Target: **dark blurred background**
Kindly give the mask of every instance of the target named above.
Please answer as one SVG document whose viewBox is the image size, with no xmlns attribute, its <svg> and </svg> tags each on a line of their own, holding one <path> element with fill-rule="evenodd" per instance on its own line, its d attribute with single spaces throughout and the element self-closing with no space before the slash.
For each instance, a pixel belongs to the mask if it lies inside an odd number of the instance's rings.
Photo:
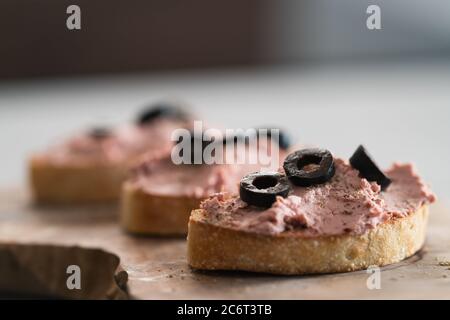
<svg viewBox="0 0 450 320">
<path fill-rule="evenodd" d="M 294 62 L 326 62 L 345 59 L 390 58 L 406 59 L 413 56 L 436 55 L 448 55 L 450 51 L 450 2 L 443 0 L 398 0 L 394 1 L 320 0 L 243 0 L 239 1 L 181 0 L 22 0 L 2 0 L 0 4 L 0 59 L 1 63 L 0 78 L 34 77 L 94 73 L 196 68 L 237 65 L 255 65 Z M 370 31 L 365 27 L 366 9 L 371 4 L 379 5 L 382 11 L 382 30 Z M 66 28 L 66 8 L 71 4 L 77 4 L 81 9 L 82 30 L 72 32 Z"/>
<path fill-rule="evenodd" d="M 262 6 L 257 0 L 234 1 L 236 2 L 199 0 L 189 1 L 167 0 L 133 0 L 129 1 L 105 0 L 82 0 L 78 1 L 56 0 L 35 1 L 29 0 L 7 0 L 0 3 L 2 49 L 0 55 L 2 65 L 0 77 L 19 77 L 90 73 L 136 71 L 175 68 L 181 68 L 253 63 L 257 60 L 261 22 Z M 77 4 L 81 9 L 82 28 L 78 32 L 66 29 L 66 8 L 72 4 Z"/>
</svg>

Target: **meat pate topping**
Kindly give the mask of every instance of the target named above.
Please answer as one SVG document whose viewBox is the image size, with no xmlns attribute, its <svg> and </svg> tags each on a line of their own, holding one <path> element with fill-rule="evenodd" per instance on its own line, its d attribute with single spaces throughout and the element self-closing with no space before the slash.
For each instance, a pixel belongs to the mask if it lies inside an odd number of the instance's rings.
<svg viewBox="0 0 450 320">
<path fill-rule="evenodd" d="M 169 119 L 159 119 L 148 126 L 126 125 L 117 128 L 108 135 L 100 139 L 86 132 L 79 133 L 73 136 L 66 141 L 51 147 L 41 156 L 55 165 L 70 163 L 80 165 L 84 165 L 116 163 L 123 163 L 135 159 L 144 152 L 152 153 L 155 157 L 169 154 L 174 142 L 170 140 L 172 131 L 178 128 L 186 126 L 186 123 Z"/>
<path fill-rule="evenodd" d="M 385 192 L 381 192 L 379 185 L 359 177 L 359 172 L 351 167 L 348 163 L 340 159 L 335 159 L 336 172 L 334 177 L 327 183 L 308 187 L 301 187 L 293 186 L 291 193 L 287 198 L 278 197 L 271 208 L 265 209 L 249 206 L 238 197 L 233 197 L 223 193 L 217 194 L 202 202 L 201 207 L 204 211 L 208 222 L 221 226 L 243 231 L 267 234 L 277 234 L 289 231 L 295 231 L 304 236 L 337 235 L 346 233 L 361 234 L 390 219 L 406 216 L 426 203 L 431 203 L 435 201 L 435 196 L 422 181 L 411 164 L 394 164 L 386 173 L 393 181 Z"/>
<path fill-rule="evenodd" d="M 258 162 L 250 161 L 250 154 L 256 154 L 259 148 L 263 148 L 263 145 L 256 146 L 248 145 L 237 145 L 233 164 L 190 165 L 188 164 L 175 165 L 171 160 L 170 156 L 158 159 L 151 159 L 145 160 L 137 167 L 133 171 L 132 178 L 127 182 L 149 194 L 181 196 L 193 197 L 199 199 L 203 199 L 216 193 L 222 192 L 226 192 L 230 194 L 238 194 L 239 190 L 239 182 L 241 177 L 249 173 L 261 170 L 264 166 Z M 279 158 L 282 162 L 285 154 L 285 151 L 280 151 Z M 268 144 L 267 149 L 270 155 L 270 144 Z M 224 157 L 226 157 L 226 150 L 224 150 Z"/>
</svg>

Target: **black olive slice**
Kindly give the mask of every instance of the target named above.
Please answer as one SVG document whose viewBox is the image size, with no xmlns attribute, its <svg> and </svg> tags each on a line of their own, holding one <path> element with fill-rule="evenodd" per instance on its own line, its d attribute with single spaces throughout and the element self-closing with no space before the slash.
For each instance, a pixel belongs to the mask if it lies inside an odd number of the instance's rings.
<svg viewBox="0 0 450 320">
<path fill-rule="evenodd" d="M 112 133 L 110 129 L 105 127 L 95 127 L 91 129 L 90 129 L 88 133 L 89 136 L 94 139 L 101 140 L 111 136 Z"/>
<path fill-rule="evenodd" d="M 276 200 L 276 196 L 287 197 L 291 188 L 287 178 L 283 175 L 279 173 L 261 172 L 254 172 L 256 173 L 251 173 L 243 177 L 240 182 L 240 197 L 242 200 L 250 205 L 266 208 L 270 207 Z"/>
<path fill-rule="evenodd" d="M 160 118 L 168 118 L 184 120 L 182 119 L 188 119 L 188 114 L 178 106 L 172 105 L 168 103 L 161 102 L 153 105 L 143 110 L 138 116 L 136 121 L 138 125 L 146 125 L 150 123 L 154 120 Z"/>
<path fill-rule="evenodd" d="M 334 176 L 335 172 L 334 160 L 330 151 L 324 149 L 311 148 L 300 150 L 288 155 L 284 162 L 283 167 L 289 180 L 296 185 L 305 187 L 324 183 L 330 180 Z"/>
<path fill-rule="evenodd" d="M 381 186 L 381 190 L 385 190 L 392 182 L 378 167 L 372 159 L 364 147 L 360 145 L 351 157 L 349 161 L 350 161 L 351 166 L 360 172 L 360 176 L 370 181 L 374 181 Z"/>
</svg>

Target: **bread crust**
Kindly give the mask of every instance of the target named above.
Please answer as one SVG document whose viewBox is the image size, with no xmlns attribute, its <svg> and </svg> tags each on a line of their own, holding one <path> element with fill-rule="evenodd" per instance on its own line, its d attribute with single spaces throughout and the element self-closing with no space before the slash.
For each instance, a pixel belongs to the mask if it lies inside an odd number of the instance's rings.
<svg viewBox="0 0 450 320">
<path fill-rule="evenodd" d="M 288 275 L 345 272 L 365 269 L 372 265 L 381 266 L 398 262 L 416 253 L 423 245 L 425 240 L 428 217 L 428 206 L 424 205 L 420 209 L 404 218 L 393 219 L 376 227 L 361 235 L 346 234 L 337 236 L 327 236 L 306 238 L 295 232 L 287 232 L 277 235 L 263 235 L 240 231 L 213 225 L 207 222 L 202 209 L 194 210 L 191 215 L 189 222 L 188 245 L 188 263 L 192 268 L 206 270 L 238 270 Z"/>
<path fill-rule="evenodd" d="M 55 165 L 44 158 L 38 156 L 34 156 L 30 159 L 29 166 L 29 179 L 34 201 L 40 204 L 69 204 L 92 203 L 111 202 L 118 201 L 120 195 L 122 182 L 125 180 L 128 174 L 128 166 L 125 164 L 112 164 L 78 165 L 69 163 L 62 165 Z"/>
<path fill-rule="evenodd" d="M 193 209 L 198 208 L 202 199 L 185 196 L 157 195 L 147 193 L 130 183 L 126 182 L 123 186 L 122 193 L 122 207 L 120 211 L 120 221 L 123 228 L 130 233 L 146 235 L 181 235 L 186 236 L 188 229 L 188 223 L 190 214 Z"/>
</svg>

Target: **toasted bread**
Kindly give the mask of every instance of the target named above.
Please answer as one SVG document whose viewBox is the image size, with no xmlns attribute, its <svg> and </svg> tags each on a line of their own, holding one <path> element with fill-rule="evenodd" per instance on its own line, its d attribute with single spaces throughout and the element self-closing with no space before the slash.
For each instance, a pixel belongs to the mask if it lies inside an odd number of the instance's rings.
<svg viewBox="0 0 450 320">
<path fill-rule="evenodd" d="M 192 268 L 206 270 L 238 270 L 288 275 L 345 272 L 365 269 L 373 265 L 382 266 L 398 262 L 415 254 L 423 245 L 425 240 L 428 217 L 428 205 L 423 205 L 420 209 L 402 218 L 393 218 L 360 235 L 344 234 L 338 236 L 304 237 L 297 231 L 284 232 L 276 235 L 264 235 L 227 228 L 209 223 L 202 209 L 193 210 L 189 222 L 188 245 L 188 263 Z"/>
<path fill-rule="evenodd" d="M 36 156 L 31 158 L 29 165 L 30 184 L 35 201 L 39 203 L 64 204 L 94 203 L 99 202 L 110 202 L 117 201 L 119 197 L 122 183 L 126 178 L 128 171 L 128 166 L 124 164 L 115 164 L 77 165 L 70 163 L 62 165 L 56 165 L 40 157 Z"/>
<path fill-rule="evenodd" d="M 185 196 L 163 195 L 159 195 L 147 193 L 129 183 L 124 183 L 122 195 L 122 207 L 120 211 L 120 218 L 122 227 L 128 232 L 136 234 L 157 235 L 186 235 L 187 231 L 190 212 L 199 206 L 201 199 Z"/>
</svg>

